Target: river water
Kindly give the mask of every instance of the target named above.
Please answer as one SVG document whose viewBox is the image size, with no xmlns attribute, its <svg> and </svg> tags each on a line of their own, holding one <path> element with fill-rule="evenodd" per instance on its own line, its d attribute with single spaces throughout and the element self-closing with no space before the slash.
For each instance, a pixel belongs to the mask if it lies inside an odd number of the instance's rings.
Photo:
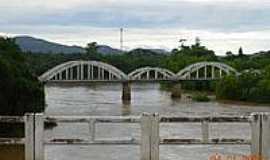
<svg viewBox="0 0 270 160">
<path fill-rule="evenodd" d="M 189 115 L 187 116 L 199 115 L 244 114 L 261 111 L 265 112 L 270 112 L 270 106 L 253 106 L 230 104 L 224 104 L 216 102 L 200 103 L 193 102 L 187 98 L 180 100 L 171 100 L 169 92 L 160 90 L 159 84 L 132 84 L 132 99 L 130 104 L 123 104 L 121 100 L 121 94 L 122 88 L 121 84 L 112 84 L 72 85 L 53 85 L 51 84 L 46 86 L 46 101 L 47 105 L 46 112 L 47 115 L 65 115 L 74 116 L 87 115 L 91 116 L 120 115 L 124 116 L 133 115 L 139 115 L 144 112 L 152 113 L 157 112 L 161 115 Z M 67 146 L 47 145 L 45 149 L 46 160 L 139 160 L 139 146 L 120 145 L 116 146 L 108 145 L 110 146 L 79 146 L 65 145 Z M 200 145 L 193 145 L 185 146 L 177 145 L 168 146 L 160 146 L 160 160 L 192 160 L 196 159 L 203 160 L 207 160 L 210 155 L 217 153 L 228 155 L 246 155 L 250 154 L 250 146 L 245 145 L 239 146 L 227 146 L 214 145 L 210 146 Z M 105 138 L 110 138 L 114 139 L 126 137 L 133 137 L 140 138 L 140 126 L 137 124 L 97 124 L 96 134 L 98 139 Z M 60 138 L 75 138 L 88 139 L 88 124 L 58 124 L 58 126 L 50 130 L 46 130 L 45 135 L 45 139 Z M 210 124 L 210 138 L 215 138 L 219 137 L 228 138 L 250 138 L 250 128 L 248 124 L 228 124 Z M 161 124 L 160 137 L 197 138 L 201 137 L 200 124 Z"/>
</svg>

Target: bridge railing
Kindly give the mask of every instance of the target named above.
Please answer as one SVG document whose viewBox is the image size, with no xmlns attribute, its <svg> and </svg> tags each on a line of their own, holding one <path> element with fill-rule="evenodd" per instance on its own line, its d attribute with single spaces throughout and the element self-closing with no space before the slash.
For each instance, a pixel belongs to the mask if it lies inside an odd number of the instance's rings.
<svg viewBox="0 0 270 160">
<path fill-rule="evenodd" d="M 252 154 L 261 156 L 266 159 L 270 158 L 270 113 L 256 113 L 246 116 L 210 116 L 200 117 L 160 116 L 157 114 L 149 114 L 145 113 L 140 116 L 130 116 L 126 117 L 116 116 L 96 116 L 92 117 L 82 116 L 77 117 L 59 116 L 52 116 L 46 117 L 42 114 L 27 114 L 23 117 L 0 116 L 0 123 L 24 123 L 25 127 L 25 138 L 0 138 L 0 144 L 4 144 L 8 145 L 13 144 L 25 144 L 25 160 L 44 160 L 44 145 L 96 145 L 94 144 L 103 145 L 140 145 L 141 152 L 140 157 L 141 160 L 159 160 L 159 145 L 201 145 L 205 144 L 209 145 L 213 144 L 218 145 L 250 145 Z M 67 123 L 89 123 L 89 139 L 56 139 L 44 140 L 44 122 Z M 138 123 L 141 127 L 141 138 L 137 139 L 132 137 L 128 139 L 96 139 L 95 136 L 96 131 L 95 130 L 97 123 Z M 209 138 L 209 123 L 249 123 L 251 127 L 251 139 L 241 139 Z M 200 123 L 202 134 L 200 138 L 196 139 L 164 138 L 160 138 L 160 123 Z"/>
</svg>

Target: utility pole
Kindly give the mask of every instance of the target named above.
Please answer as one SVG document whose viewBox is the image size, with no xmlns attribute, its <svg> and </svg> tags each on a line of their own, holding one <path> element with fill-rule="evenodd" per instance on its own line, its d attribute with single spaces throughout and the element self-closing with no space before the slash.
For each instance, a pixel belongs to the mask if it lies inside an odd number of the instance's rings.
<svg viewBox="0 0 270 160">
<path fill-rule="evenodd" d="M 120 50 L 123 51 L 123 28 L 120 28 Z"/>
</svg>

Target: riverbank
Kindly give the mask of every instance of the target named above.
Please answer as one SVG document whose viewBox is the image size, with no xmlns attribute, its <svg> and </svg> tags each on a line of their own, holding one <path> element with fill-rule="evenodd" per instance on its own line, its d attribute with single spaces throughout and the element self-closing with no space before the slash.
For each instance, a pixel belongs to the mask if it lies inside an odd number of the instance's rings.
<svg viewBox="0 0 270 160">
<path fill-rule="evenodd" d="M 257 107 L 262 106 L 266 106 L 270 108 L 270 103 L 263 103 L 251 102 L 243 101 L 229 100 L 215 100 L 218 102 L 224 104 L 228 104 L 237 105 L 242 106 L 240 105 L 248 106 Z"/>
<path fill-rule="evenodd" d="M 217 99 L 217 98 L 214 92 L 206 91 L 196 91 L 186 90 L 181 91 L 183 92 L 183 97 L 188 98 L 186 99 L 191 99 L 192 101 L 192 97 L 195 95 L 196 96 L 198 94 L 207 96 L 210 100 L 211 101 L 220 103 L 225 104 L 237 105 L 242 106 L 255 106 L 253 107 L 260 106 L 269 106 L 270 108 L 270 103 L 263 103 L 247 101 L 228 100 L 224 99 Z"/>
</svg>

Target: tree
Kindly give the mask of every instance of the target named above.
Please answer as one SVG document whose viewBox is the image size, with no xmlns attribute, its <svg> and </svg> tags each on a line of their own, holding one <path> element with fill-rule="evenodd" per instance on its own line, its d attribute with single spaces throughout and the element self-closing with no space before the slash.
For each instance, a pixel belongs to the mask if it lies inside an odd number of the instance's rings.
<svg viewBox="0 0 270 160">
<path fill-rule="evenodd" d="M 240 47 L 238 51 L 238 56 L 243 56 L 244 55 L 242 47 Z"/>
<path fill-rule="evenodd" d="M 227 57 L 232 57 L 233 55 L 234 54 L 230 51 L 228 51 L 225 53 Z"/>
<path fill-rule="evenodd" d="M 173 49 L 172 49 L 171 53 L 174 54 L 176 54 L 178 51 L 179 50 L 175 48 Z"/>
<path fill-rule="evenodd" d="M 196 37 L 195 40 L 195 46 L 197 47 L 201 46 L 201 41 L 199 37 Z"/>
<path fill-rule="evenodd" d="M 96 42 L 90 42 L 92 43 L 88 43 L 86 49 L 87 54 L 90 55 L 96 55 L 98 51 L 97 52 L 98 47 Z"/>
<path fill-rule="evenodd" d="M 188 39 L 182 39 L 184 38 L 180 39 L 179 41 L 181 44 L 179 48 L 184 48 L 184 42 L 188 41 L 186 40 Z"/>
<path fill-rule="evenodd" d="M 226 76 L 217 82 L 216 89 L 216 94 L 218 99 L 224 99 L 235 100 L 239 100 L 241 96 L 239 85 L 239 82 L 236 76 L 230 75 L 228 76 Z"/>
<path fill-rule="evenodd" d="M 45 104 L 44 89 L 43 85 L 38 81 L 37 77 L 33 76 L 29 69 L 28 65 L 25 61 L 24 57 L 23 57 L 19 48 L 15 43 L 13 39 L 7 38 L 0 38 L 0 99 L 0 115 L 22 115 L 27 112 L 43 112 Z"/>
</svg>

